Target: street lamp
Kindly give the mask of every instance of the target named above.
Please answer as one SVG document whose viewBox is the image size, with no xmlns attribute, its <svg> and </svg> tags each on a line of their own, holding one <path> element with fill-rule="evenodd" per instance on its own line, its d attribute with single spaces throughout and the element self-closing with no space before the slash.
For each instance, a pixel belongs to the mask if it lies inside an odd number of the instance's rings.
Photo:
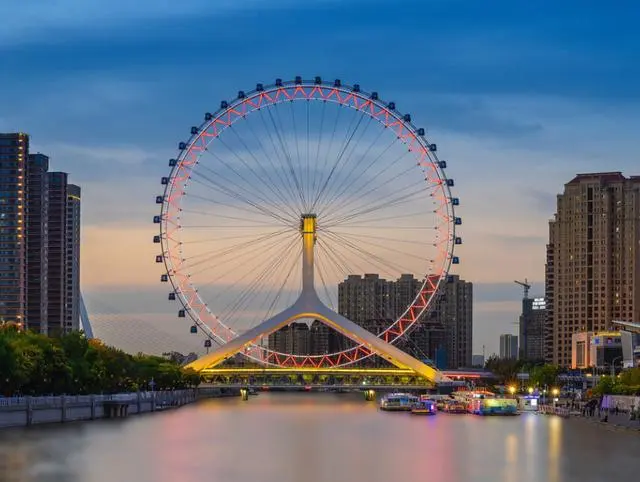
<svg viewBox="0 0 640 482">
<path fill-rule="evenodd" d="M 532 393 L 533 395 L 534 389 L 533 387 L 529 387 L 528 389 L 528 393 L 531 395 Z"/>
<path fill-rule="evenodd" d="M 508 387 L 509 391 L 512 396 L 514 395 L 516 391 L 516 387 L 512 385 Z"/>
<path fill-rule="evenodd" d="M 614 378 L 615 376 L 615 364 L 616 360 L 622 360 L 623 356 L 618 356 L 613 359 L 611 363 L 611 377 Z"/>
</svg>

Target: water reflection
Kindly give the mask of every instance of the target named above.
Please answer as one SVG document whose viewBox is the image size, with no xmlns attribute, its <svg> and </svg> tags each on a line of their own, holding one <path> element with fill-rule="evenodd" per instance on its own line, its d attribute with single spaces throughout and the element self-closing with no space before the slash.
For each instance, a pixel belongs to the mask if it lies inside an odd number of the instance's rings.
<svg viewBox="0 0 640 482">
<path fill-rule="evenodd" d="M 262 394 L 245 402 L 235 399 L 211 400 L 175 411 L 132 418 L 124 421 L 100 421 L 82 424 L 58 425 L 0 432 L 0 480 L 10 482 L 94 482 L 131 481 L 144 482 L 203 481 L 236 482 L 254 480 L 265 482 L 293 482 L 426 480 L 433 482 L 503 481 L 508 482 L 584 482 L 607 480 L 637 480 L 635 455 L 640 453 L 640 437 L 634 433 L 613 432 L 579 421 L 530 415 L 513 418 L 482 418 L 473 416 L 440 414 L 435 417 L 418 417 L 400 413 L 383 413 L 357 395 L 313 394 Z"/>
</svg>

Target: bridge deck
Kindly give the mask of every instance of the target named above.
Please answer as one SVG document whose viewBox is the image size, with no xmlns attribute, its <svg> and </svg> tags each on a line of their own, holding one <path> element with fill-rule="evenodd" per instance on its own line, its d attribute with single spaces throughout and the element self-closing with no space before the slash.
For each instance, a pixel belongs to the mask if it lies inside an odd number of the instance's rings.
<svg viewBox="0 0 640 482">
<path fill-rule="evenodd" d="M 394 368 L 333 368 L 329 367 L 325 368 L 307 367 L 287 367 L 283 368 L 275 367 L 231 367 L 227 368 L 214 367 L 204 369 L 200 372 L 202 375 L 213 376 L 254 376 L 277 375 L 285 375 L 300 374 L 344 376 L 404 376 L 417 377 L 422 378 L 416 372 L 410 369 Z"/>
</svg>

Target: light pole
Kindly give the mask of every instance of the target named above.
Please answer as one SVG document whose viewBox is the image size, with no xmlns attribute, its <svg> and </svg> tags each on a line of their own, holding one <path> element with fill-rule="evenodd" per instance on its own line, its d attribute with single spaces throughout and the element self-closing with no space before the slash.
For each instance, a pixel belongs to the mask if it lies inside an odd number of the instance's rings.
<svg viewBox="0 0 640 482">
<path fill-rule="evenodd" d="M 615 361 L 623 358 L 623 356 L 618 356 L 613 359 L 611 363 L 611 377 L 614 378 L 615 376 Z"/>
</svg>

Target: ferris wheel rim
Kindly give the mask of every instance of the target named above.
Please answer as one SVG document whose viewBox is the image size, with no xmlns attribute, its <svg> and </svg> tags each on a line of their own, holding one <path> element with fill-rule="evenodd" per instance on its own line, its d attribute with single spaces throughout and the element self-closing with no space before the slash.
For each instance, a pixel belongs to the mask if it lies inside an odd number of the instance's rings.
<svg viewBox="0 0 640 482">
<path fill-rule="evenodd" d="M 246 93 L 241 91 L 236 99 L 230 102 L 223 101 L 220 108 L 213 114 L 206 113 L 204 122 L 198 127 L 193 127 L 188 141 L 179 144 L 180 154 L 170 162 L 172 168 L 168 178 L 162 178 L 165 187 L 161 202 L 160 225 L 160 241 L 167 278 L 162 281 L 170 281 L 176 296 L 191 319 L 210 339 L 219 343 L 226 343 L 238 333 L 214 314 L 199 294 L 197 287 L 189 281 L 189 276 L 179 272 L 175 264 L 174 248 L 181 254 L 181 242 L 172 241 L 171 233 L 180 230 L 179 224 L 174 223 L 171 217 L 172 209 L 178 209 L 185 192 L 179 192 L 208 145 L 203 139 L 210 138 L 209 143 L 214 141 L 226 129 L 232 127 L 237 120 L 263 108 L 274 106 L 289 101 L 313 100 L 334 103 L 354 109 L 387 127 L 392 124 L 398 128 L 399 138 L 412 151 L 419 151 L 425 163 L 431 170 L 442 194 L 440 209 L 444 214 L 442 229 L 445 233 L 438 245 L 438 267 L 430 273 L 426 273 L 415 298 L 402 314 L 377 336 L 391 343 L 398 341 L 417 321 L 420 316 L 432 305 L 443 281 L 447 276 L 452 263 L 456 230 L 453 199 L 447 177 L 435 152 L 426 138 L 423 130 L 413 124 L 410 117 L 399 112 L 394 103 L 382 101 L 375 92 L 364 92 L 357 83 L 352 86 L 336 82 L 297 79 L 292 81 L 280 81 L 268 86 L 260 84 L 253 90 Z M 355 363 L 372 355 L 364 346 L 360 345 L 325 355 L 295 355 L 279 352 L 253 343 L 244 354 L 258 362 L 274 366 L 284 366 L 323 363 L 337 357 L 336 367 Z M 220 330 L 210 327 L 201 316 L 206 312 Z M 214 135 L 207 132 L 213 125 Z M 380 120 L 385 117 L 387 123 Z M 312 96 L 319 93 L 319 97 Z"/>
</svg>

